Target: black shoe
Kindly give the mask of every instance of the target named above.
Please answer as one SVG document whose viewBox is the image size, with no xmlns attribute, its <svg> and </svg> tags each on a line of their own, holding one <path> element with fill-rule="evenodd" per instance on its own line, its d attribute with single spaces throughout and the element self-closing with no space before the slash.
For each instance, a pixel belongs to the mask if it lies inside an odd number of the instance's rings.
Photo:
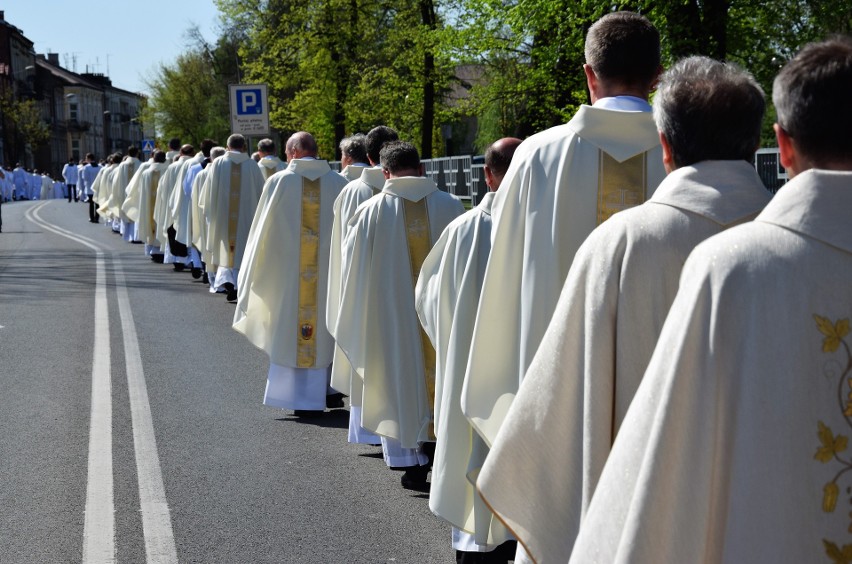
<svg viewBox="0 0 852 564">
<path fill-rule="evenodd" d="M 156 263 L 161 264 L 163 264 L 164 260 L 164 255 L 162 254 L 152 254 L 151 256 L 151 260 Z"/>
<path fill-rule="evenodd" d="M 179 272 L 181 272 L 185 270 L 186 266 L 185 264 L 181 263 L 174 263 L 173 265 L 174 271 Z"/>
<path fill-rule="evenodd" d="M 326 396 L 326 407 L 330 409 L 340 408 L 344 408 L 344 403 L 343 399 L 345 396 L 344 394 L 337 392 Z"/>
<path fill-rule="evenodd" d="M 191 274 L 192 278 L 197 280 L 201 278 L 202 276 L 202 271 L 201 269 L 196 267 L 192 267 L 191 270 Z"/>
<path fill-rule="evenodd" d="M 401 477 L 401 486 L 405 489 L 426 493 L 430 492 L 430 484 L 426 479 L 429 470 L 428 466 L 410 466 L 405 471 Z"/>
<path fill-rule="evenodd" d="M 210 282 L 209 277 L 207 272 L 204 272 L 202 276 L 202 282 L 209 285 Z"/>
<path fill-rule="evenodd" d="M 322 416 L 325 412 L 322 410 L 294 410 L 294 416 L 305 418 L 316 418 Z"/>
<path fill-rule="evenodd" d="M 232 283 L 225 283 L 220 287 L 226 291 L 226 297 L 227 301 L 231 302 L 237 300 L 237 290 Z"/>
</svg>

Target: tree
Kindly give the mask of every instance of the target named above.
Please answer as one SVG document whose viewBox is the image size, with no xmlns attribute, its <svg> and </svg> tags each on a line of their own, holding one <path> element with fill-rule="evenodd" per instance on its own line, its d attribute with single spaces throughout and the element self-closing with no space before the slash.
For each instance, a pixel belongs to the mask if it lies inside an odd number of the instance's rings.
<svg viewBox="0 0 852 564">
<path fill-rule="evenodd" d="M 0 93 L 0 119 L 2 123 L 3 130 L 6 134 L 5 157 L 6 162 L 14 162 L 20 160 L 21 156 L 25 151 L 27 146 L 34 150 L 48 141 L 50 137 L 50 131 L 46 123 L 42 121 L 40 112 L 34 100 L 21 100 L 16 98 L 11 90 L 3 89 Z"/>
</svg>

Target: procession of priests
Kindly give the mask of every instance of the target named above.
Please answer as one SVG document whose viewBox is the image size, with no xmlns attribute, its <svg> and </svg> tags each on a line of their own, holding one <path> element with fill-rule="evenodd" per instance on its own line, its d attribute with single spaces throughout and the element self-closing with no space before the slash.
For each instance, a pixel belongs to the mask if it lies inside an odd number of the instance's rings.
<svg viewBox="0 0 852 564">
<path fill-rule="evenodd" d="M 484 153 L 487 194 L 469 207 L 428 178 L 416 147 L 384 124 L 340 141 L 340 173 L 321 157 L 315 136 L 303 130 L 287 138 L 282 161 L 272 139 L 261 139 L 253 159 L 247 138 L 233 133 L 222 146 L 207 138 L 196 148 L 177 139 L 142 163 L 137 150 L 65 164 L 62 182 L 18 168 L 0 171 L 0 201 L 60 197 L 89 202 L 89 221 L 104 223 L 147 256 L 203 281 L 205 290 L 235 304 L 232 328 L 269 357 L 268 372 L 257 375 L 259 403 L 293 412 L 296 421 L 321 418 L 328 409 L 349 408 L 348 441 L 376 451 L 408 490 L 429 495 L 429 509 L 444 522 L 458 563 L 633 563 L 852 562 L 852 173 L 852 38 L 839 36 L 806 46 L 780 69 L 771 92 L 780 161 L 791 180 L 772 197 L 752 164 L 767 107 L 766 94 L 748 71 L 732 63 L 691 55 L 663 70 L 659 32 L 645 16 L 629 12 L 610 12 L 586 33 L 584 74 L 591 99 L 566 123 L 528 137 L 496 139 Z"/>
</svg>

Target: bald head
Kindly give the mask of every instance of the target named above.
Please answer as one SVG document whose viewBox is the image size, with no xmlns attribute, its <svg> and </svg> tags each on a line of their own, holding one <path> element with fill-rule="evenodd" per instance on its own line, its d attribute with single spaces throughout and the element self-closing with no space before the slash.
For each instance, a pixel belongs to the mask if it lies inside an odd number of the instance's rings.
<svg viewBox="0 0 852 564">
<path fill-rule="evenodd" d="M 180 155 L 185 156 L 191 156 L 193 155 L 195 151 L 193 146 L 189 144 L 185 144 L 181 146 L 180 151 Z"/>
<path fill-rule="evenodd" d="M 500 139 L 492 144 L 486 151 L 485 156 L 485 169 L 486 183 L 491 191 L 496 191 L 500 185 L 508 169 L 515 151 L 522 141 L 516 138 L 507 137 Z"/>
<path fill-rule="evenodd" d="M 299 158 L 310 157 L 316 158 L 318 153 L 317 143 L 313 136 L 307 132 L 302 131 L 293 134 L 287 141 L 285 149 L 288 161 Z"/>
</svg>

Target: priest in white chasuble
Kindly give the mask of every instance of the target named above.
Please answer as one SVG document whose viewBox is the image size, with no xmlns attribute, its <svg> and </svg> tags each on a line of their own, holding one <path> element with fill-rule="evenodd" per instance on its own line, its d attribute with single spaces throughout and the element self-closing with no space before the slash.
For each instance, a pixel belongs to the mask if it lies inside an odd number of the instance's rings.
<svg viewBox="0 0 852 564">
<path fill-rule="evenodd" d="M 173 223 L 170 211 L 169 204 L 179 175 L 186 161 L 192 158 L 195 152 L 193 146 L 188 144 L 181 146 L 179 155 L 176 160 L 169 163 L 167 158 L 168 168 L 160 180 L 156 197 L 154 214 L 157 227 L 157 237 L 161 243 L 162 262 L 175 263 L 175 257 L 172 251 L 169 233 Z"/>
<path fill-rule="evenodd" d="M 492 250 L 486 270 L 473 336 L 462 403 L 465 413 L 488 444 L 492 443 L 548 325 L 576 251 L 595 227 L 619 211 L 645 202 L 664 176 L 659 139 L 647 98 L 658 76 L 660 55 L 659 33 L 644 16 L 627 12 L 611 12 L 590 27 L 586 40 L 586 75 L 593 106 L 582 106 L 570 122 L 528 138 L 518 149 L 493 206 Z"/>
<path fill-rule="evenodd" d="M 281 160 L 276 154 L 276 146 L 272 139 L 265 138 L 259 141 L 257 145 L 257 151 L 260 157 L 258 165 L 264 177 L 264 181 L 269 179 L 274 174 L 283 170 L 287 167 L 287 163 Z"/>
<path fill-rule="evenodd" d="M 514 152 L 521 141 L 512 137 L 496 141 L 486 150 L 484 173 L 489 191 L 479 205 L 450 223 L 424 261 L 415 291 L 416 305 L 419 318 L 436 351 L 436 372 L 434 412 L 436 447 L 432 473 L 429 505 L 432 512 L 453 525 L 453 547 L 459 552 L 493 552 L 497 546 L 511 539 L 509 532 L 495 517 L 476 492 L 470 476 L 476 477 L 489 450 L 461 411 L 461 395 L 480 289 L 491 246 L 491 208 L 495 194 L 510 164 Z M 509 556 L 514 556 L 514 550 L 506 546 Z"/>
<path fill-rule="evenodd" d="M 128 216 L 127 211 L 132 208 L 137 210 L 136 216 L 138 217 L 139 193 L 139 185 L 142 177 L 142 173 L 154 163 L 153 156 L 146 161 L 141 163 L 134 173 L 125 190 L 125 196 L 121 206 L 121 214 L 126 220 L 124 236 L 125 240 L 132 242 L 143 242 L 138 231 L 138 225 Z"/>
<path fill-rule="evenodd" d="M 254 160 L 246 153 L 247 147 L 245 138 L 239 134 L 233 134 L 228 138 L 226 154 L 212 163 L 203 205 L 208 218 L 207 245 L 210 251 L 210 264 L 217 265 L 217 270 L 209 272 L 209 276 L 214 276 L 214 290 L 224 289 L 229 302 L 237 299 L 237 281 L 248 236 L 264 184 L 263 176 Z"/>
<path fill-rule="evenodd" d="M 386 181 L 380 165 L 380 149 L 388 142 L 398 140 L 398 135 L 396 131 L 386 126 L 377 126 L 369 131 L 364 140 L 364 148 L 371 167 L 363 169 L 358 178 L 347 183 L 334 203 L 334 220 L 332 229 L 328 281 L 328 297 L 326 311 L 327 325 L 332 334 L 336 325 L 340 302 L 342 257 L 343 246 L 348 230 L 349 222 L 360 205 L 380 192 Z M 334 357 L 332 365 L 331 387 L 349 396 L 350 418 L 349 422 L 348 441 L 353 443 L 380 445 L 380 437 L 361 427 L 361 411 L 363 383 L 360 377 L 352 368 L 347 358 L 339 346 L 335 346 Z M 345 152 L 343 142 L 340 149 Z"/>
<path fill-rule="evenodd" d="M 342 257 L 342 284 L 335 339 L 363 381 L 362 427 L 382 436 L 386 461 L 389 465 L 410 467 L 403 476 L 403 485 L 412 489 L 425 489 L 428 460 L 418 452 L 422 444 L 434 441 L 432 414 L 434 399 L 435 355 L 432 345 L 420 326 L 415 308 L 414 287 L 423 261 L 445 227 L 464 211 L 461 202 L 449 194 L 439 191 L 434 182 L 421 176 L 422 168 L 416 148 L 408 142 L 389 142 L 381 149 L 380 159 L 386 180 L 382 192 L 361 205 L 350 222 Z"/>
<path fill-rule="evenodd" d="M 655 97 L 654 116 L 660 133 L 667 176 L 646 203 L 620 213 L 595 229 L 577 252 L 549 328 L 522 383 L 477 483 L 482 495 L 537 562 L 564 561 L 568 556 L 614 439 L 647 366 L 677 289 L 682 266 L 692 249 L 702 241 L 730 227 L 754 219 L 771 197 L 750 162 L 759 143 L 765 103 L 761 88 L 746 71 L 703 57 L 684 58 L 663 75 Z"/>
<path fill-rule="evenodd" d="M 188 219 L 189 205 L 189 197 L 186 193 L 186 179 L 192 166 L 203 162 L 215 142 L 206 139 L 202 142 L 207 150 L 207 154 L 202 150 L 196 152 L 191 158 L 183 160 L 177 171 L 174 181 L 174 186 L 166 203 L 165 220 L 167 226 L 168 246 L 165 256 L 165 264 L 173 263 L 175 271 L 181 271 L 192 264 L 192 258 L 188 242 L 190 239 L 188 231 L 190 227 Z"/>
<path fill-rule="evenodd" d="M 330 168 L 327 161 L 317 159 L 317 144 L 308 132 L 297 132 L 287 142 L 288 168 L 266 181 L 249 236 L 239 276 L 237 308 L 234 317 L 233 328 L 247 337 L 249 341 L 270 356 L 270 367 L 264 400 L 265 405 L 301 411 L 324 411 L 326 404 L 334 342 L 326 327 L 325 314 L 329 257 L 334 202 L 347 181 Z"/>
<path fill-rule="evenodd" d="M 128 148 L 127 155 L 118 166 L 112 181 L 112 194 L 108 204 L 109 206 L 111 215 L 119 221 L 119 232 L 124 240 L 129 242 L 133 240 L 133 235 L 134 227 L 122 211 L 122 207 L 127 195 L 127 191 L 134 176 L 138 171 L 142 165 L 138 157 L 139 153 L 139 148 L 132 146 Z"/>
<path fill-rule="evenodd" d="M 152 161 L 138 176 L 138 182 L 131 183 L 130 192 L 122 210 L 131 222 L 135 222 L 137 238 L 145 244 L 145 253 L 150 256 L 156 261 L 157 256 L 162 256 L 161 243 L 158 238 L 156 221 L 154 212 L 159 183 L 166 173 L 169 165 L 166 161 L 165 154 L 162 150 L 155 150 L 152 156 Z"/>
<path fill-rule="evenodd" d="M 193 230 L 194 225 L 192 216 L 193 187 L 196 176 L 211 162 L 210 155 L 212 149 L 216 146 L 216 142 L 210 139 L 203 139 L 200 144 L 200 152 L 192 159 L 186 161 L 185 168 L 181 171 L 182 177 L 178 178 L 179 186 L 174 189 L 170 207 L 172 213 L 175 240 L 187 247 L 186 255 L 192 270 L 193 278 L 197 279 L 202 277 L 202 262 L 200 254 L 193 244 L 194 235 Z"/>
<path fill-rule="evenodd" d="M 210 150 L 210 163 L 197 173 L 193 181 L 191 202 L 192 214 L 192 245 L 200 255 L 202 266 L 202 275 L 206 283 L 211 283 L 211 291 L 213 286 L 207 271 L 215 273 L 216 269 L 209 261 L 210 253 L 206 246 L 207 241 L 208 219 L 202 204 L 203 203 L 211 169 L 209 165 L 228 151 L 223 147 L 216 146 Z"/>
<path fill-rule="evenodd" d="M 835 563 L 848 561 L 852 548 L 850 487 L 852 480 L 849 439 L 852 434 L 852 403 L 849 392 L 852 373 L 852 224 L 849 220 L 852 203 L 852 37 L 808 45 L 782 68 L 772 88 L 780 159 L 791 178 L 754 221 L 715 236 L 697 246 L 684 265 L 680 286 L 643 379 L 621 426 L 576 541 L 570 562 L 702 563 L 783 562 Z"/>
<path fill-rule="evenodd" d="M 360 132 L 341 140 L 339 147 L 341 152 L 341 165 L 342 169 L 339 173 L 348 181 L 353 181 L 357 179 L 370 164 L 368 160 L 366 144 L 366 136 Z"/>
<path fill-rule="evenodd" d="M 107 203 L 110 193 L 109 189 L 110 185 L 111 174 L 116 166 L 114 155 L 108 155 L 106 159 L 105 164 L 98 172 L 92 184 L 93 198 L 96 204 L 96 211 L 98 215 L 106 220 L 107 224 L 111 226 L 111 218 L 108 213 L 108 209 L 105 204 Z"/>
</svg>

